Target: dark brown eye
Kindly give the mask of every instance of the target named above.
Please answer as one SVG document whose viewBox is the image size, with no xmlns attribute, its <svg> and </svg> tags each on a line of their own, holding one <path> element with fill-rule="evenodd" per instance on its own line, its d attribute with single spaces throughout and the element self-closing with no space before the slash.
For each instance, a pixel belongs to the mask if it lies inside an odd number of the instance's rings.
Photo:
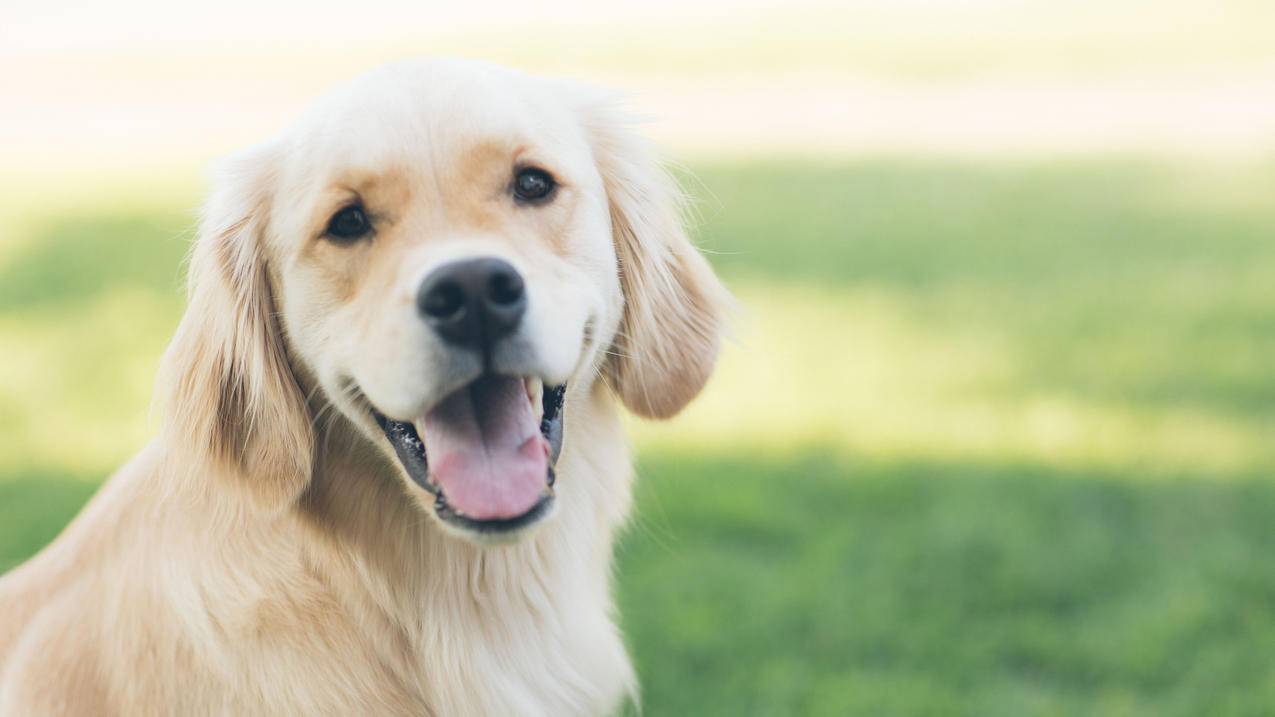
<svg viewBox="0 0 1275 717">
<path fill-rule="evenodd" d="M 371 232 L 371 223 L 362 206 L 356 204 L 344 208 L 337 212 L 331 219 L 326 230 L 326 236 L 340 242 L 351 242 L 365 236 Z"/>
<path fill-rule="evenodd" d="M 517 171 L 513 184 L 515 199 L 526 202 L 536 202 L 543 201 L 551 195 L 556 185 L 552 176 L 543 170 L 535 168 L 525 168 Z"/>
</svg>

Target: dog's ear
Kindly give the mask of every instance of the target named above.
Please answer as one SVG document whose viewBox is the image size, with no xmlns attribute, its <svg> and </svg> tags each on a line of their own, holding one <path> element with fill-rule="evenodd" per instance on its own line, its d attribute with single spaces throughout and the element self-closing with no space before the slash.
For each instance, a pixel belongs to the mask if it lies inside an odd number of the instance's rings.
<svg viewBox="0 0 1275 717">
<path fill-rule="evenodd" d="M 601 100 L 586 108 L 584 120 L 607 196 L 624 300 L 623 318 L 605 370 L 611 384 L 630 411 L 647 418 L 667 418 L 677 413 L 701 391 L 711 372 L 720 349 L 729 297 L 709 265 L 693 245 L 684 230 L 683 196 L 648 144 L 629 129 L 608 100 Z"/>
<path fill-rule="evenodd" d="M 308 483 L 312 465 L 313 433 L 305 401 L 289 362 L 274 304 L 262 239 L 268 220 L 278 151 L 271 145 L 263 145 L 226 159 L 215 176 L 213 192 L 206 205 L 189 265 L 188 307 L 164 359 L 159 399 L 164 402 L 164 428 L 168 444 L 177 447 L 189 473 L 210 472 L 226 478 L 257 507 L 277 511 L 294 502 Z"/>
</svg>

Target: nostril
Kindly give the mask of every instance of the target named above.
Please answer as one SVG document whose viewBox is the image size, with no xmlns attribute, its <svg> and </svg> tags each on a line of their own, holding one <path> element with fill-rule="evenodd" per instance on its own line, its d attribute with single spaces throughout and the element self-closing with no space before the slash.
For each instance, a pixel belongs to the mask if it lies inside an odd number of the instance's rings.
<svg viewBox="0 0 1275 717">
<path fill-rule="evenodd" d="M 444 281 L 431 288 L 426 294 L 420 306 L 422 311 L 427 315 L 436 319 L 447 319 L 459 315 L 463 310 L 466 302 L 464 290 L 456 282 Z"/>
<path fill-rule="evenodd" d="M 493 303 L 506 306 L 516 304 L 523 298 L 524 290 L 523 281 L 517 273 L 512 271 L 498 271 L 493 273 L 488 282 L 488 298 Z"/>
</svg>

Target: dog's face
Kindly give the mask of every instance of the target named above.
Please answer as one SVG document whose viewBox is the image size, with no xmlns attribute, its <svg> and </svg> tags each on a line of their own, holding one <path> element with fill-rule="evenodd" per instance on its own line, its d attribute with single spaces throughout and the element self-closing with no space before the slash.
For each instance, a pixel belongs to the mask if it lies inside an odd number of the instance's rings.
<svg viewBox="0 0 1275 717">
<path fill-rule="evenodd" d="M 601 351 L 597 339 L 612 336 L 622 305 L 605 190 L 581 125 L 543 86 L 505 73 L 457 72 L 452 67 L 383 73 L 331 98 L 294 131 L 279 180 L 279 192 L 293 200 L 275 214 L 271 253 L 275 260 L 278 303 L 296 356 L 311 368 L 327 396 L 368 431 L 384 432 L 412 480 L 435 496 L 433 511 L 450 525 L 492 533 L 535 521 L 551 504 L 554 460 L 561 447 L 561 398 L 577 376 L 594 371 Z"/>
<path fill-rule="evenodd" d="M 313 449 L 312 400 L 299 396 L 301 384 L 311 386 L 400 465 L 411 494 L 450 530 L 473 537 L 516 533 L 551 513 L 556 462 L 571 421 L 563 401 L 570 392 L 590 391 L 597 375 L 606 375 L 625 404 L 642 415 L 665 417 L 679 410 L 701 388 L 716 355 L 723 291 L 682 233 L 669 183 L 645 152 L 583 90 L 482 65 L 456 62 L 419 62 L 393 66 L 367 76 L 323 100 L 285 136 L 237 158 L 212 203 L 192 267 L 192 313 L 200 309 L 202 282 L 215 280 L 234 319 L 183 327 L 169 360 L 197 359 L 175 369 L 189 391 L 199 379 L 183 372 L 217 370 L 223 383 L 216 409 L 245 415 L 219 418 L 211 430 L 233 423 L 234 435 L 209 435 L 212 458 L 230 459 L 239 474 L 271 470 L 286 477 L 246 476 L 265 483 L 266 503 L 304 487 Z M 243 426 L 260 412 L 271 425 Z M 198 357 L 221 352 L 215 368 Z"/>
</svg>

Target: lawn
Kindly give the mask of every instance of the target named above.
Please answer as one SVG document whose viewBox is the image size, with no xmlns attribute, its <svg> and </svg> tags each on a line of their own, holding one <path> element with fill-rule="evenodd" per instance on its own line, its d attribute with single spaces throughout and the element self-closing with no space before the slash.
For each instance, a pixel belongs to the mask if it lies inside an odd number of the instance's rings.
<svg viewBox="0 0 1275 717">
<path fill-rule="evenodd" d="M 1275 166 L 1124 158 L 989 163 L 884 158 L 849 162 L 783 160 L 697 163 L 685 183 L 695 197 L 701 242 L 741 301 L 735 337 L 706 395 L 674 425 L 634 424 L 640 455 L 637 519 L 621 545 L 617 580 L 623 622 L 642 677 L 645 711 L 653 715 L 1137 715 L 1270 714 L 1275 708 L 1275 354 Z M 180 313 L 180 266 L 198 193 L 186 183 L 158 180 L 89 204 L 68 193 L 0 198 L 0 430 L 0 571 L 22 561 L 55 535 L 108 471 L 146 439 L 150 385 L 158 357 Z"/>
</svg>

